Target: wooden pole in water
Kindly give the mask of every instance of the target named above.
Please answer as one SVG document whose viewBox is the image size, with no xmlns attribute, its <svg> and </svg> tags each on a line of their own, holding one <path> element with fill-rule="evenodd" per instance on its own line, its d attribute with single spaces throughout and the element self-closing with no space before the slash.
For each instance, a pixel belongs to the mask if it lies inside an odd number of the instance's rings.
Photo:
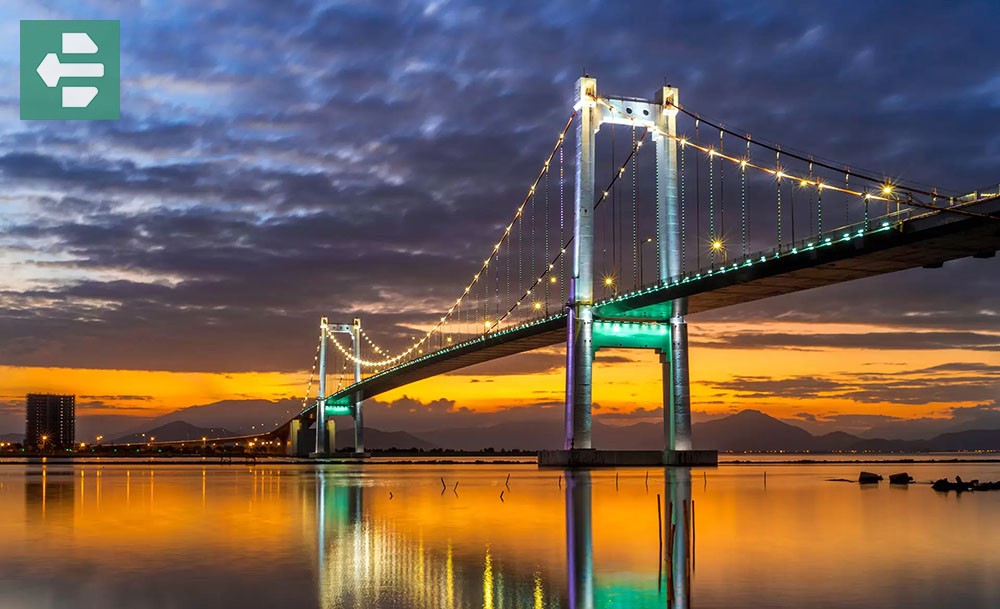
<svg viewBox="0 0 1000 609">
<path fill-rule="evenodd" d="M 620 473 L 618 472 L 616 472 L 616 493 L 619 489 L 619 477 Z"/>
<path fill-rule="evenodd" d="M 674 596 L 673 567 L 674 543 L 676 524 L 671 524 L 670 533 L 670 549 L 669 553 L 670 557 L 670 567 L 668 570 L 668 598 L 670 602 L 673 602 Z"/>
<path fill-rule="evenodd" d="M 695 502 L 693 498 L 691 502 L 691 556 L 692 569 L 694 571 L 696 554 L 696 542 L 695 511 Z"/>
<path fill-rule="evenodd" d="M 663 525 L 661 505 L 661 498 L 660 494 L 657 494 L 657 506 L 658 528 L 658 591 L 662 585 L 663 553 L 663 533 L 662 529 Z"/>
</svg>

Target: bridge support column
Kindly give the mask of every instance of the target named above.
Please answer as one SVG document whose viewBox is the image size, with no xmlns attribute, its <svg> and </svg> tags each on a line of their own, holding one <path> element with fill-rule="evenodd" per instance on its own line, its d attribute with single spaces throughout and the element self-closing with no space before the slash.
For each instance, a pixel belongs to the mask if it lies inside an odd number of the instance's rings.
<svg viewBox="0 0 1000 609">
<path fill-rule="evenodd" d="M 656 151 L 657 204 L 656 208 L 659 279 L 662 285 L 682 275 L 682 233 L 681 228 L 682 212 L 678 196 L 676 123 L 678 91 L 675 87 L 666 86 L 657 91 L 656 100 L 660 107 L 654 139 Z M 707 451 L 692 452 L 690 389 L 689 377 L 687 325 L 684 317 L 687 312 L 687 299 L 679 299 L 671 302 L 669 354 L 660 353 L 663 372 L 663 408 L 665 443 L 664 462 L 669 465 L 702 464 L 713 464 L 718 460 L 715 452 Z"/>
<path fill-rule="evenodd" d="M 580 117 L 577 124 L 574 217 L 573 267 L 571 280 L 567 337 L 566 434 L 565 450 L 592 449 L 591 427 L 593 338 L 593 317 L 591 309 L 593 300 L 594 182 L 594 140 L 599 121 L 596 100 L 596 79 L 585 77 L 577 81 L 575 105 Z"/>
<path fill-rule="evenodd" d="M 326 414 L 325 401 L 327 396 L 326 389 L 326 356 L 328 336 L 328 319 L 324 316 L 321 320 L 321 329 L 318 389 L 319 398 L 316 405 L 316 422 L 315 426 L 316 432 L 316 438 L 315 451 L 312 456 L 326 456 L 329 452 L 329 445 L 325 431 L 326 427 Z"/>
<path fill-rule="evenodd" d="M 286 455 L 296 457 L 308 457 L 310 453 L 310 444 L 314 443 L 312 439 L 312 435 L 308 429 L 304 427 L 300 419 L 293 419 L 289 425 L 289 434 Z"/>
<path fill-rule="evenodd" d="M 354 421 L 355 455 L 360 456 L 365 455 L 363 416 L 362 408 L 363 400 L 357 399 L 354 405 Z M 354 318 L 352 329 L 354 364 L 354 383 L 358 384 L 361 380 L 360 347 L 361 333 L 361 318 Z"/>
<path fill-rule="evenodd" d="M 671 335 L 670 354 L 669 358 L 661 354 L 661 362 L 663 366 L 665 447 L 669 451 L 690 451 L 692 447 L 690 398 L 688 360 L 687 326 L 683 316 L 676 316 L 670 320 Z"/>
</svg>

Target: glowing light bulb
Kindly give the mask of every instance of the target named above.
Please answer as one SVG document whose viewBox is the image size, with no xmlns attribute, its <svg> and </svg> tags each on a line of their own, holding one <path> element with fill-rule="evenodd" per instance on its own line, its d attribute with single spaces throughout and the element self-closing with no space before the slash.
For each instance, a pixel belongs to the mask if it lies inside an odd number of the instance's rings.
<svg viewBox="0 0 1000 609">
<path fill-rule="evenodd" d="M 542 303 L 537 301 L 536 300 L 533 304 L 533 309 L 536 310 L 541 310 L 542 307 Z"/>
<path fill-rule="evenodd" d="M 723 249 L 723 243 L 720 239 L 716 239 L 711 242 L 711 249 L 714 251 L 719 251 Z"/>
<path fill-rule="evenodd" d="M 614 284 L 614 278 L 609 276 L 604 278 L 604 285 L 607 286 L 613 286 Z"/>
<path fill-rule="evenodd" d="M 550 283 L 554 284 L 557 283 L 557 279 L 555 276 L 551 276 L 553 277 L 550 277 Z"/>
<path fill-rule="evenodd" d="M 883 186 L 882 190 L 882 194 L 887 195 L 893 194 L 892 193 L 892 186 L 888 184 L 887 184 Z"/>
</svg>

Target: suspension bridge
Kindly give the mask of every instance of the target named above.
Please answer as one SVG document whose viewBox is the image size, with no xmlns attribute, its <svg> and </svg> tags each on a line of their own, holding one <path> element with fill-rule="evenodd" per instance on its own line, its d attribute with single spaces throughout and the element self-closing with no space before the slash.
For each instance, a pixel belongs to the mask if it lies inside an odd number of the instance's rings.
<svg viewBox="0 0 1000 609">
<path fill-rule="evenodd" d="M 363 400 L 422 379 L 537 348 L 566 343 L 565 447 L 539 456 L 543 465 L 714 463 L 715 452 L 692 450 L 686 315 L 916 267 L 934 268 L 963 257 L 990 258 L 1000 247 L 1000 186 L 960 193 L 896 179 L 794 150 L 708 120 L 680 103 L 678 89 L 665 85 L 649 100 L 598 94 L 596 78 L 584 77 L 577 81 L 573 109 L 533 181 L 474 269 L 454 299 L 442 303 L 440 316 L 423 328 L 396 329 L 387 348 L 375 340 L 356 318 L 351 324 L 322 321 L 313 369 L 300 414 L 274 432 L 294 455 L 325 456 L 331 454 L 334 416 L 354 417 L 355 452 L 364 455 Z M 663 370 L 664 450 L 651 453 L 597 451 L 591 443 L 592 366 L 595 352 L 603 348 L 655 349 Z M 340 368 L 337 387 L 328 386 L 328 375 Z"/>
</svg>

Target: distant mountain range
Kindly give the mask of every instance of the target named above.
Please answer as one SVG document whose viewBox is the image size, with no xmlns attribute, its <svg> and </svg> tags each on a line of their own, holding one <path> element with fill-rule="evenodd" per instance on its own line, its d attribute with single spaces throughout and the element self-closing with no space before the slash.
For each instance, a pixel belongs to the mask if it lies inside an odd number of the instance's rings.
<svg viewBox="0 0 1000 609">
<path fill-rule="evenodd" d="M 760 451 L 819 452 L 839 451 L 910 452 L 925 451 L 1000 450 L 1000 429 L 986 430 L 971 430 L 942 434 L 924 440 L 898 440 L 863 438 L 843 432 L 834 432 L 817 436 L 805 430 L 755 410 L 746 410 L 723 418 L 694 424 L 692 430 L 695 447 L 734 452 Z M 484 448 L 537 450 L 562 447 L 563 426 L 528 421 L 502 424 L 480 428 L 445 429 L 420 432 L 418 436 L 437 446 L 466 450 L 478 450 Z M 662 425 L 650 423 L 615 426 L 593 421 L 593 442 L 596 447 L 618 450 L 657 450 L 665 445 Z"/>
<path fill-rule="evenodd" d="M 19 444 L 23 442 L 24 438 L 24 434 L 18 433 L 5 433 L 0 435 L 0 442 L 10 442 L 15 444 Z"/>
<path fill-rule="evenodd" d="M 836 432 L 815 436 L 802 429 L 755 410 L 745 410 L 731 416 L 694 425 L 692 430 L 695 446 L 699 448 L 713 448 L 732 452 L 759 451 L 827 452 L 833 451 L 914 452 L 928 451 L 937 452 L 967 450 L 1000 450 L 1000 429 L 982 430 L 970 430 L 936 435 L 928 439 L 910 440 L 863 438 L 843 432 Z"/>
<path fill-rule="evenodd" d="M 152 437 L 157 442 L 174 442 L 188 440 L 199 440 L 203 438 L 210 440 L 242 435 L 225 428 L 215 427 L 211 428 L 199 427 L 184 421 L 172 421 L 143 432 L 137 432 L 115 439 L 112 443 L 125 444 L 147 443 Z M 367 449 L 381 450 L 390 449 L 413 449 L 428 450 L 436 448 L 434 444 L 403 431 L 386 432 L 371 428 L 366 428 L 365 444 Z M 354 446 L 354 436 L 353 427 L 336 431 L 336 446 L 341 447 Z"/>
<path fill-rule="evenodd" d="M 154 427 L 145 432 L 138 432 L 126 435 L 113 440 L 109 443 L 127 444 L 132 443 L 147 443 L 152 437 L 158 442 L 171 442 L 189 440 L 199 440 L 203 438 L 211 439 L 236 436 L 240 435 L 224 428 L 206 428 L 198 427 L 184 421 L 173 421 L 168 423 Z"/>
<path fill-rule="evenodd" d="M 409 449 L 430 450 L 439 447 L 426 440 L 404 431 L 383 431 L 373 428 L 365 427 L 365 450 Z M 354 432 L 352 427 L 348 429 L 337 429 L 335 440 L 337 448 L 354 447 Z"/>
<path fill-rule="evenodd" d="M 838 432 L 815 435 L 802 428 L 754 410 L 745 410 L 733 415 L 693 424 L 695 447 L 735 452 L 756 451 L 822 452 L 839 451 L 902 452 L 974 450 L 1000 450 L 1000 426 L 991 419 L 983 419 L 984 428 L 932 433 L 921 439 L 914 438 L 917 426 L 913 426 L 906 438 L 882 438 Z M 78 440 L 92 441 L 95 432 L 122 442 L 141 443 L 151 435 L 159 441 L 191 440 L 248 435 L 270 431 L 299 412 L 301 401 L 232 400 L 181 409 L 154 419 L 138 419 L 124 416 L 82 417 L 78 419 Z M 562 447 L 563 427 L 560 420 L 521 420 L 483 426 L 445 427 L 417 432 L 366 428 L 366 447 L 375 450 L 394 448 L 480 450 L 485 448 L 535 450 Z M 659 423 L 643 422 L 625 425 L 610 425 L 595 417 L 593 424 L 594 446 L 606 449 L 625 450 L 632 449 L 655 450 L 664 447 L 663 428 Z M 338 419 L 337 446 L 353 446 L 353 430 L 350 419 Z M 0 436 L 3 441 L 19 442 L 23 434 L 12 433 Z M 934 429 L 923 426 L 928 433 Z M 89 427 L 89 433 L 79 433 Z"/>
</svg>

